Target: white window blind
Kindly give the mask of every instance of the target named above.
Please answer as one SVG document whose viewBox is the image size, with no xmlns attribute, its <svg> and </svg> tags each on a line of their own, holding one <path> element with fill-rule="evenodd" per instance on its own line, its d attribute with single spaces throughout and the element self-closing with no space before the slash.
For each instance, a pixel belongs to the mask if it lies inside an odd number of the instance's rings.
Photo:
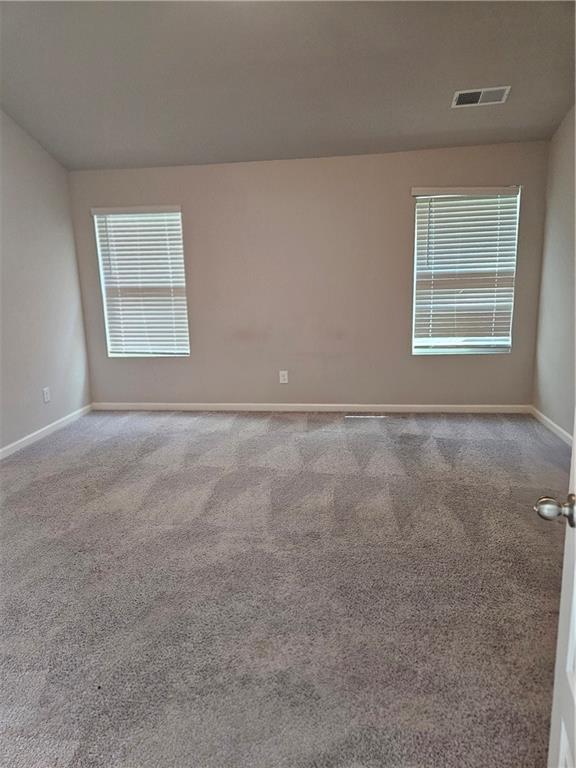
<svg viewBox="0 0 576 768">
<path fill-rule="evenodd" d="M 159 210 L 150 211 L 93 211 L 96 235 L 105 318 L 108 352 L 109 357 L 189 356 L 189 336 L 181 217 L 180 210 Z"/>
<path fill-rule="evenodd" d="M 509 352 L 511 348 L 520 192 L 516 187 L 496 193 L 482 191 L 416 195 L 414 292 L 412 353 L 417 354 L 467 354 Z"/>
</svg>

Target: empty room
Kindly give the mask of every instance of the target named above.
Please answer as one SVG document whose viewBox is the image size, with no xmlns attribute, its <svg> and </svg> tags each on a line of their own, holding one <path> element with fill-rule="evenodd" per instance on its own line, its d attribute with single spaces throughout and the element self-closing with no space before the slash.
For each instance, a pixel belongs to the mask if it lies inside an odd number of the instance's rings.
<svg viewBox="0 0 576 768">
<path fill-rule="evenodd" d="M 4 768 L 576 768 L 576 454 L 572 456 L 575 404 L 574 2 L 302 2 L 232 2 L 0 2 L 0 765 Z"/>
</svg>

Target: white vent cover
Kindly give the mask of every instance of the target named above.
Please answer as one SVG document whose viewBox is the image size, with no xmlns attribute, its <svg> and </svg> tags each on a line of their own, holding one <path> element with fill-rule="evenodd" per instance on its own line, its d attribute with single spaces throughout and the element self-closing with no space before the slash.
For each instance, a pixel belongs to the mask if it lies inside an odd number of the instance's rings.
<svg viewBox="0 0 576 768">
<path fill-rule="evenodd" d="M 493 105 L 504 103 L 507 99 L 511 86 L 501 86 L 479 89 L 472 89 L 456 91 L 452 101 L 452 108 Z"/>
</svg>

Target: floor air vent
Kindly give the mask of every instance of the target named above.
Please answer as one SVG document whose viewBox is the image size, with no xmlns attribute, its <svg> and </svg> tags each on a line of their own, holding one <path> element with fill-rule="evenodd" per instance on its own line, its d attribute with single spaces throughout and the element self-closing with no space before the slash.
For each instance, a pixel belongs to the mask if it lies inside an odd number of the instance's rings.
<svg viewBox="0 0 576 768">
<path fill-rule="evenodd" d="M 452 101 L 452 108 L 463 107 L 492 105 L 504 103 L 507 99 L 511 86 L 501 86 L 488 88 L 456 91 Z"/>
</svg>

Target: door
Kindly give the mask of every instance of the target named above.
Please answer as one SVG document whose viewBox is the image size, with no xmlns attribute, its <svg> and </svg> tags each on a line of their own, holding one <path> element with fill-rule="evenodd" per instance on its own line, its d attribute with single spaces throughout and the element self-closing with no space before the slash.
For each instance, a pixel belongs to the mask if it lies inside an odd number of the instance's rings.
<svg viewBox="0 0 576 768">
<path fill-rule="evenodd" d="M 542 517 L 549 519 L 561 516 L 567 520 L 560 605 L 557 648 L 548 763 L 548 768 L 576 768 L 576 587 L 576 528 L 574 527 L 576 511 L 576 496 L 570 495 L 564 505 L 548 497 L 539 500 L 535 508 Z M 576 494 L 576 420 L 573 445 L 570 480 L 570 492 Z"/>
</svg>

